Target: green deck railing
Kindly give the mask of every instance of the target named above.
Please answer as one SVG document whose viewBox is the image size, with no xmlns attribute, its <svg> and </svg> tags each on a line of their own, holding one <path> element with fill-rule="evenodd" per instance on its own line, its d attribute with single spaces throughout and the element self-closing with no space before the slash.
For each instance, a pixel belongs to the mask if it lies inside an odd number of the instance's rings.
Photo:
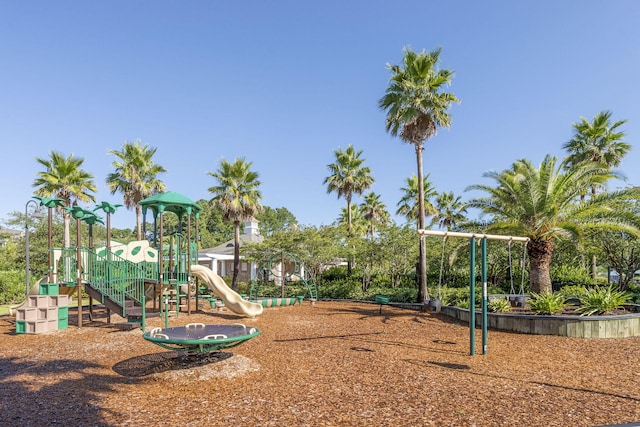
<svg viewBox="0 0 640 427">
<path fill-rule="evenodd" d="M 98 256 L 95 251 L 85 247 L 80 247 L 81 263 L 81 281 L 88 284 L 103 296 L 102 304 L 105 296 L 122 307 L 126 318 L 127 300 L 131 300 L 141 304 L 144 314 L 145 300 L 145 281 L 158 281 L 158 268 L 156 262 L 147 262 L 135 263 L 125 259 L 113 253 L 108 252 L 102 256 Z M 77 248 L 72 248 L 53 249 L 61 253 L 57 266 L 58 282 L 68 286 L 77 286 Z"/>
</svg>

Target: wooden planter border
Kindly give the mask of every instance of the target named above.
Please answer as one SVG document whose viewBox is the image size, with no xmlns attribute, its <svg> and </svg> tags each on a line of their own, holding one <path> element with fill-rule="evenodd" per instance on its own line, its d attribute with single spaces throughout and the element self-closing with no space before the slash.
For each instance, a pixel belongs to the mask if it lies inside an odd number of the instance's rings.
<svg viewBox="0 0 640 427">
<path fill-rule="evenodd" d="M 539 335 L 553 335 L 580 338 L 624 338 L 640 336 L 640 313 L 632 313 L 620 315 L 600 316 L 565 316 L 531 315 L 500 313 L 487 313 L 488 328 L 492 329 Z M 450 306 L 441 306 L 441 313 L 467 323 L 469 322 L 469 310 Z M 476 311 L 476 325 L 481 325 L 482 314 Z"/>
</svg>

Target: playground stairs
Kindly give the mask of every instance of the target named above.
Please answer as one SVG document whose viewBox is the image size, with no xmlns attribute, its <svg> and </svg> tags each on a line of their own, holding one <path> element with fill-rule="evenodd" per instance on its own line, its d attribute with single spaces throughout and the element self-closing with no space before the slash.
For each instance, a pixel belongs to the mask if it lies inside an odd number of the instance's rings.
<svg viewBox="0 0 640 427">
<path fill-rule="evenodd" d="M 102 302 L 103 305 L 112 312 L 128 320 L 127 323 L 142 323 L 143 312 L 141 306 L 133 300 L 129 298 L 125 298 L 125 303 L 122 305 L 108 296 L 103 294 L 97 289 L 93 287 L 89 283 L 85 283 L 85 292 L 92 298 Z M 151 311 L 152 310 L 147 309 L 145 315 L 147 318 L 152 317 L 159 317 L 160 313 Z"/>
</svg>

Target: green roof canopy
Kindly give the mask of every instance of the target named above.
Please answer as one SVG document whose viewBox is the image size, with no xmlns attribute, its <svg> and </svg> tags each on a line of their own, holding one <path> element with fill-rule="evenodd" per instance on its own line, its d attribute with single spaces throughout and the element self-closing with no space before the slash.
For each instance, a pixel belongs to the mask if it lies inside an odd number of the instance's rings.
<svg viewBox="0 0 640 427">
<path fill-rule="evenodd" d="M 143 214 L 146 214 L 147 209 L 151 209 L 155 218 L 161 213 L 168 212 L 174 212 L 181 220 L 185 214 L 190 215 L 194 215 L 196 219 L 199 218 L 199 212 L 203 208 L 185 196 L 174 192 L 167 192 L 151 196 L 139 202 L 142 207 Z"/>
</svg>

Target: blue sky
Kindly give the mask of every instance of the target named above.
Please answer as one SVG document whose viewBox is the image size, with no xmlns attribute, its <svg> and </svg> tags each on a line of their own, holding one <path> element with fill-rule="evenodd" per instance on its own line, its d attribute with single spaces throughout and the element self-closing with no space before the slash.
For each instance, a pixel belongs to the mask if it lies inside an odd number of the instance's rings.
<svg viewBox="0 0 640 427">
<path fill-rule="evenodd" d="M 475 194 L 463 191 L 469 184 L 486 183 L 483 172 L 508 168 L 517 158 L 528 158 L 537 165 L 547 153 L 563 158 L 562 144 L 572 137 L 572 123 L 610 109 L 614 120 L 628 119 L 623 128 L 633 149 L 620 168 L 632 185 L 640 184 L 640 84 L 640 1 L 405 1 L 401 3 L 388 1 L 113 1 L 33 1 L 0 3 L 0 81 L 0 139 L 4 160 L 0 172 L 2 199 L 0 219 L 6 219 L 11 211 L 21 212 L 33 193 L 32 184 L 41 167 L 34 158 L 47 158 L 52 150 L 85 158 L 84 169 L 95 176 L 97 201 L 121 202 L 121 194 L 111 195 L 104 184 L 114 158 L 106 152 L 136 139 L 158 150 L 154 160 L 169 171 L 161 176 L 168 188 L 196 200 L 212 197 L 206 190 L 216 183 L 207 173 L 217 170 L 219 160 L 244 157 L 260 175 L 263 205 L 288 208 L 304 226 L 333 223 L 347 202 L 327 192 L 323 182 L 336 149 L 351 144 L 362 153 L 376 180 L 371 190 L 379 194 L 391 212 L 395 211 L 405 179 L 416 172 L 414 148 L 387 134 L 384 125 L 385 114 L 376 107 L 390 76 L 386 63 L 400 64 L 405 45 L 418 50 L 442 47 L 440 67 L 456 71 L 450 89 L 462 102 L 452 107 L 452 128 L 442 130 L 424 146 L 424 168 L 438 191 L 452 191 L 466 199 Z M 135 227 L 134 213 L 121 208 L 112 218 L 112 227 Z"/>
</svg>

